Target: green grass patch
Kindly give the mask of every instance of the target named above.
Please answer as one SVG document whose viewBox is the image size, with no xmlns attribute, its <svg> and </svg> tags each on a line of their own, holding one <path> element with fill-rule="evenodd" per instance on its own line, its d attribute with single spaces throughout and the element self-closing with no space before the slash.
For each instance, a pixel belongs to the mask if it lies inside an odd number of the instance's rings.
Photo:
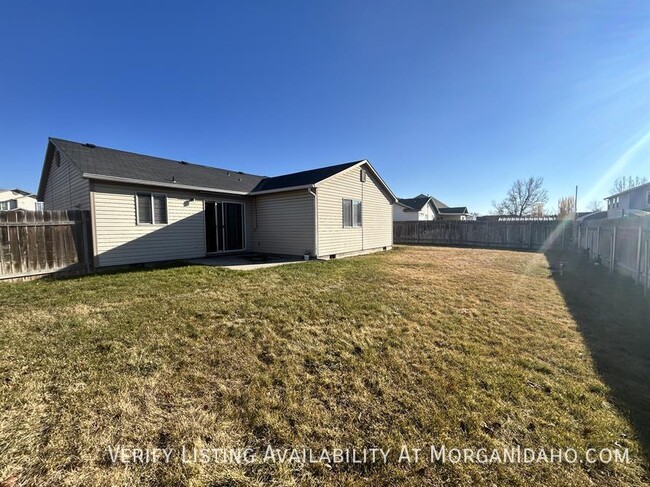
<svg viewBox="0 0 650 487">
<path fill-rule="evenodd" d="M 328 262 L 312 262 L 248 272 L 193 266 L 89 276 L 57 281 L 37 281 L 0 286 L 0 480 L 14 476 L 25 485 L 396 485 L 400 484 L 597 485 L 641 485 L 648 482 L 647 463 L 628 413 L 599 373 L 573 313 L 548 271 L 544 255 L 470 249 L 411 247 L 381 254 Z M 269 444 L 276 448 L 384 447 L 399 450 L 401 445 L 491 448 L 629 448 L 630 464 L 537 464 L 525 465 L 460 463 L 382 464 L 367 465 L 182 463 L 178 457 L 169 463 L 124 466 L 110 462 L 108 446 L 244 448 L 264 449 Z"/>
</svg>

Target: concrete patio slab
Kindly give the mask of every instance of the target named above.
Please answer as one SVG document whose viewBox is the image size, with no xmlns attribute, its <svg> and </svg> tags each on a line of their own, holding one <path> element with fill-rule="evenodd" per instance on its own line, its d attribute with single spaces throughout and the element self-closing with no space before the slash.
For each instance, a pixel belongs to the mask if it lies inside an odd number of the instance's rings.
<svg viewBox="0 0 650 487">
<path fill-rule="evenodd" d="M 187 260 L 188 263 L 194 265 L 202 265 L 220 267 L 235 270 L 246 271 L 297 263 L 304 262 L 302 258 L 289 256 L 285 257 L 281 256 L 271 256 L 260 254 L 254 254 L 250 255 L 234 255 L 214 256 Z"/>
</svg>

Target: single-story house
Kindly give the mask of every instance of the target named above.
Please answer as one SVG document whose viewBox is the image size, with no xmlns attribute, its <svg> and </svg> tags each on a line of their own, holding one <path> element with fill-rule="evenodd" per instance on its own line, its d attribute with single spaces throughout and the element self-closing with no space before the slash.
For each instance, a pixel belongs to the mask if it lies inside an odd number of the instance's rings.
<svg viewBox="0 0 650 487">
<path fill-rule="evenodd" d="M 607 204 L 608 218 L 620 218 L 624 216 L 631 210 L 635 210 L 650 211 L 650 183 L 646 183 L 633 188 L 628 189 L 612 195 L 606 198 Z"/>
<path fill-rule="evenodd" d="M 268 177 L 128 152 L 54 138 L 49 138 L 38 193 L 45 209 L 89 209 L 92 228 L 94 263 L 98 267 L 184 259 L 239 252 L 308 256 L 321 260 L 389 249 L 392 245 L 392 205 L 397 199 L 368 160 L 362 160 L 274 177 Z"/>
<path fill-rule="evenodd" d="M 425 194 L 421 194 L 413 198 L 398 199 L 393 208 L 393 221 L 420 221 L 443 220 L 466 220 L 471 218 L 466 207 L 450 207 L 433 197 Z"/>
<path fill-rule="evenodd" d="M 33 211 L 40 209 L 36 197 L 33 193 L 16 188 L 12 189 L 0 189 L 0 211 L 3 211 L 19 209 Z"/>
</svg>

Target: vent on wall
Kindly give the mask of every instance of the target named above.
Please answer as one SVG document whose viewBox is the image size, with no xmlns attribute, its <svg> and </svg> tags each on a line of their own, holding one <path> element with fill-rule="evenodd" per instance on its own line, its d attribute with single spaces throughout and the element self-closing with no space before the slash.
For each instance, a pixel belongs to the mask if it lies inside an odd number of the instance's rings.
<svg viewBox="0 0 650 487">
<path fill-rule="evenodd" d="M 365 182 L 366 180 L 366 171 L 365 169 L 361 169 L 360 172 L 360 180 L 361 182 Z"/>
</svg>

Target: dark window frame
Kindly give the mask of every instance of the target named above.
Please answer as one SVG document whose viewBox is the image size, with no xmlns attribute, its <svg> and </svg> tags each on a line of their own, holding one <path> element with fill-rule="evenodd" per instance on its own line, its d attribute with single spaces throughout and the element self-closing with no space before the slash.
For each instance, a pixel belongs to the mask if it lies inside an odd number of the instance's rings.
<svg viewBox="0 0 650 487">
<path fill-rule="evenodd" d="M 169 220 L 168 211 L 168 198 L 167 194 L 163 193 L 137 192 L 135 196 L 136 224 L 139 225 L 163 226 L 168 224 Z M 149 208 L 150 220 L 142 221 L 140 214 L 140 198 L 148 198 L 149 200 L 148 204 Z M 154 200 L 161 197 L 164 202 L 164 218 L 159 221 L 155 218 L 155 205 Z"/>
</svg>

